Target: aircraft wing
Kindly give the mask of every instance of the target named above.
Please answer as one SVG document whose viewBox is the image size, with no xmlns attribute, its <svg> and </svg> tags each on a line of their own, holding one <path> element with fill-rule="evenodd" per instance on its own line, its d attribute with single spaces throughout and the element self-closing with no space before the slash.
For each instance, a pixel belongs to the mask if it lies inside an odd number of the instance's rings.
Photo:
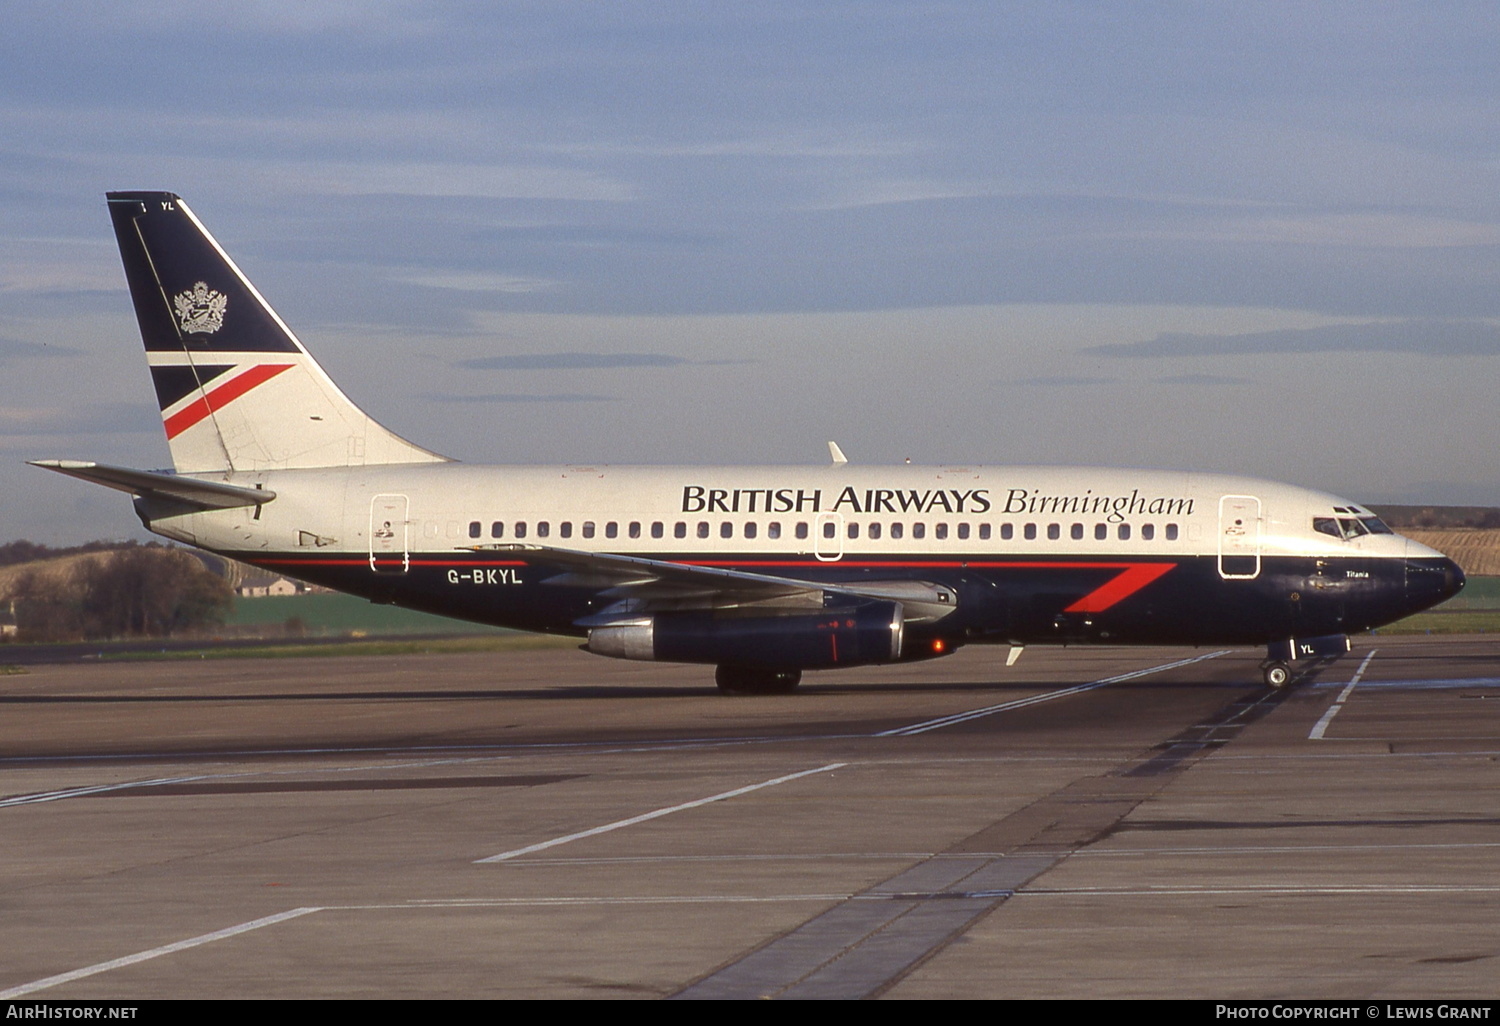
<svg viewBox="0 0 1500 1026">
<path fill-rule="evenodd" d="M 600 588 L 600 597 L 617 599 L 616 604 L 575 623 L 582 627 L 601 626 L 644 613 L 671 610 L 759 606 L 772 615 L 878 599 L 900 601 L 906 609 L 908 622 L 934 620 L 951 613 L 956 606 L 956 593 L 947 587 L 921 581 L 862 581 L 857 584 L 810 581 L 763 573 L 607 553 L 589 552 L 545 546 L 510 544 L 472 547 L 479 551 L 510 551 L 536 558 L 537 562 L 562 568 L 560 573 L 543 580 L 542 584 Z"/>
<path fill-rule="evenodd" d="M 275 499 L 276 493 L 270 490 L 249 488 L 170 474 L 137 470 L 85 461 L 65 460 L 34 460 L 30 464 L 141 497 L 155 496 L 170 499 L 204 509 L 223 509 L 263 504 Z"/>
</svg>

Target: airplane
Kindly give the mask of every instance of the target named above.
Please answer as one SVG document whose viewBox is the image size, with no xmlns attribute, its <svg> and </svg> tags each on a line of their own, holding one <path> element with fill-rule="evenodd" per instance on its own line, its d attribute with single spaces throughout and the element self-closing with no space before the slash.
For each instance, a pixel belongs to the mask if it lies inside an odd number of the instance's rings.
<svg viewBox="0 0 1500 1026">
<path fill-rule="evenodd" d="M 460 463 L 394 435 L 347 398 L 181 199 L 171 192 L 108 192 L 107 200 L 167 437 L 173 470 L 145 471 L 76 460 L 36 460 L 32 464 L 131 494 L 140 523 L 158 535 L 371 600 L 496 626 L 580 637 L 586 650 L 609 657 L 712 665 L 724 693 L 782 694 L 797 688 L 804 671 L 931 659 L 968 644 L 1010 645 L 1010 663 L 1026 646 L 1048 644 L 1266 646 L 1263 681 L 1282 688 L 1307 667 L 1349 651 L 1349 637 L 1429 608 L 1461 590 L 1465 575 L 1443 554 L 1393 532 L 1368 507 L 1322 492 L 1242 476 L 1086 467 L 853 466 L 832 441 L 826 466 L 485 466 Z"/>
</svg>

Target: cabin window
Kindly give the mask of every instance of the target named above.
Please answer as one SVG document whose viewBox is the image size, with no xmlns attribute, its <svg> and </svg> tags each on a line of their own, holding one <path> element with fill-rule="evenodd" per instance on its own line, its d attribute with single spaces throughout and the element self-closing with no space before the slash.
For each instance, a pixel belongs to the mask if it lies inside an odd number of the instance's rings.
<svg viewBox="0 0 1500 1026">
<path fill-rule="evenodd" d="M 1080 523 L 1074 523 L 1070 529 L 1070 537 L 1074 540 L 1082 540 L 1084 536 L 1084 526 Z"/>
<path fill-rule="evenodd" d="M 1035 540 L 1037 537 L 1037 525 L 1033 523 L 1029 523 L 1024 526 L 1023 532 L 1025 540 Z"/>
<path fill-rule="evenodd" d="M 632 539 L 639 539 L 641 536 L 641 526 L 640 522 L 630 522 L 628 529 L 628 536 Z"/>
<path fill-rule="evenodd" d="M 1141 539 L 1147 541 L 1154 540 L 1154 525 L 1148 523 L 1141 526 Z"/>
<path fill-rule="evenodd" d="M 779 539 L 781 536 L 781 524 L 778 522 L 772 522 L 768 524 L 767 535 L 768 539 Z"/>
<path fill-rule="evenodd" d="M 527 525 L 525 521 L 516 522 L 515 529 L 515 537 L 519 539 L 527 537 Z"/>
<path fill-rule="evenodd" d="M 491 523 L 490 536 L 495 539 L 504 537 L 504 523 L 498 521 Z"/>
<path fill-rule="evenodd" d="M 797 522 L 795 530 L 795 538 L 804 540 L 808 538 L 808 524 L 805 522 Z"/>
<path fill-rule="evenodd" d="M 911 536 L 914 539 L 924 539 L 926 532 L 926 523 L 918 522 L 912 525 Z"/>
<path fill-rule="evenodd" d="M 847 525 L 847 533 L 849 539 L 858 539 L 860 535 L 860 528 L 858 524 L 852 522 Z"/>
<path fill-rule="evenodd" d="M 750 539 L 756 538 L 758 532 L 756 523 L 754 521 L 745 523 L 743 532 L 745 538 Z"/>
<path fill-rule="evenodd" d="M 451 539 L 457 539 L 460 535 L 460 526 L 458 521 L 448 521 L 446 524 L 446 536 Z"/>
<path fill-rule="evenodd" d="M 1169 541 L 1175 541 L 1178 537 L 1178 525 L 1174 523 L 1169 523 L 1165 528 L 1165 538 Z"/>
<path fill-rule="evenodd" d="M 727 539 L 733 537 L 733 524 L 730 522 L 723 522 L 720 526 L 720 537 Z"/>
<path fill-rule="evenodd" d="M 902 539 L 904 532 L 904 527 L 901 522 L 891 523 L 890 530 L 890 538 L 894 540 Z"/>
<path fill-rule="evenodd" d="M 697 538 L 704 539 L 709 538 L 710 532 L 710 525 L 706 522 L 698 522 L 696 529 Z"/>
<path fill-rule="evenodd" d="M 970 525 L 966 523 L 962 523 L 957 526 L 957 537 L 961 540 L 967 540 L 970 536 Z"/>
<path fill-rule="evenodd" d="M 480 538 L 482 533 L 482 527 L 481 522 L 475 521 L 469 523 L 468 533 L 470 538 L 475 539 Z"/>
<path fill-rule="evenodd" d="M 566 521 L 559 524 L 559 535 L 563 538 L 570 538 L 572 534 L 572 526 L 571 522 Z"/>
<path fill-rule="evenodd" d="M 1050 540 L 1059 540 L 1061 532 L 1059 524 L 1054 523 L 1047 526 L 1047 538 Z"/>
<path fill-rule="evenodd" d="M 868 537 L 873 540 L 881 538 L 882 532 L 882 525 L 878 522 L 870 524 L 868 528 Z"/>
<path fill-rule="evenodd" d="M 618 524 L 615 522 L 607 522 L 605 526 L 605 534 L 606 538 L 613 539 L 618 537 Z"/>
<path fill-rule="evenodd" d="M 948 536 L 948 523 L 937 523 L 934 528 L 934 537 L 939 540 L 945 540 Z"/>
<path fill-rule="evenodd" d="M 990 540 L 991 536 L 991 525 L 986 523 L 979 526 L 979 536 L 980 540 Z"/>
<path fill-rule="evenodd" d="M 536 533 L 539 538 L 544 538 L 549 536 L 550 532 L 550 524 L 546 521 L 537 522 L 536 529 Z"/>
<path fill-rule="evenodd" d="M 1121 523 L 1117 529 L 1117 536 L 1119 540 L 1124 541 L 1129 540 L 1131 536 L 1131 529 L 1129 524 Z"/>
<path fill-rule="evenodd" d="M 823 535 L 825 539 L 833 539 L 836 535 L 836 525 L 834 521 L 830 520 L 824 523 L 823 528 Z"/>
<path fill-rule="evenodd" d="M 652 539 L 660 539 L 664 537 L 664 524 L 661 522 L 653 522 L 650 531 Z"/>
<path fill-rule="evenodd" d="M 687 534 L 687 526 L 685 522 L 678 522 L 674 524 L 673 533 L 674 538 L 681 539 L 686 538 Z"/>
<path fill-rule="evenodd" d="M 1014 535 L 1014 529 L 1012 523 L 1005 523 L 1001 525 L 1000 532 L 1001 539 L 1008 541 L 1013 539 Z"/>
<path fill-rule="evenodd" d="M 1108 525 L 1104 523 L 1100 523 L 1095 526 L 1094 536 L 1096 540 L 1106 540 L 1108 536 Z"/>
<path fill-rule="evenodd" d="M 582 537 L 586 539 L 591 539 L 595 537 L 595 523 L 590 521 L 582 523 Z"/>
</svg>

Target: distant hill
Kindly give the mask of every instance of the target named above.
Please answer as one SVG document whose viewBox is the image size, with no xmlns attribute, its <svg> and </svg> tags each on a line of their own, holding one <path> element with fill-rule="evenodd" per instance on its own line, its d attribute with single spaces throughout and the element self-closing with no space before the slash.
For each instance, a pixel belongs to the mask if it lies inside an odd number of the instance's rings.
<svg viewBox="0 0 1500 1026">
<path fill-rule="evenodd" d="M 1378 505 L 1369 507 L 1393 528 L 1404 534 L 1408 534 L 1410 528 L 1431 529 L 1471 528 L 1476 529 L 1500 529 L 1500 508 L 1477 506 L 1438 506 Z"/>
</svg>

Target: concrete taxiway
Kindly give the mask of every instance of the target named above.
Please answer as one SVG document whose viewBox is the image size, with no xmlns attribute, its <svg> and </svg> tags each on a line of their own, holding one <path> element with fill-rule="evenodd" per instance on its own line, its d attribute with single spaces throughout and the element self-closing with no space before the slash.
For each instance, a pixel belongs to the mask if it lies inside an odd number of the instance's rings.
<svg viewBox="0 0 1500 1026">
<path fill-rule="evenodd" d="M 812 675 L 794 696 L 722 698 L 704 668 L 609 662 L 568 649 L 471 655 L 51 665 L 0 678 L 0 996 L 48 998 L 291 997 L 1186 997 L 1495 998 L 1500 942 L 1500 638 L 1370 638 L 1311 680 L 1274 694 L 1260 687 L 1256 653 L 1143 649 L 1030 650 L 1009 669 L 1002 649 L 968 649 L 933 663 Z"/>
</svg>

